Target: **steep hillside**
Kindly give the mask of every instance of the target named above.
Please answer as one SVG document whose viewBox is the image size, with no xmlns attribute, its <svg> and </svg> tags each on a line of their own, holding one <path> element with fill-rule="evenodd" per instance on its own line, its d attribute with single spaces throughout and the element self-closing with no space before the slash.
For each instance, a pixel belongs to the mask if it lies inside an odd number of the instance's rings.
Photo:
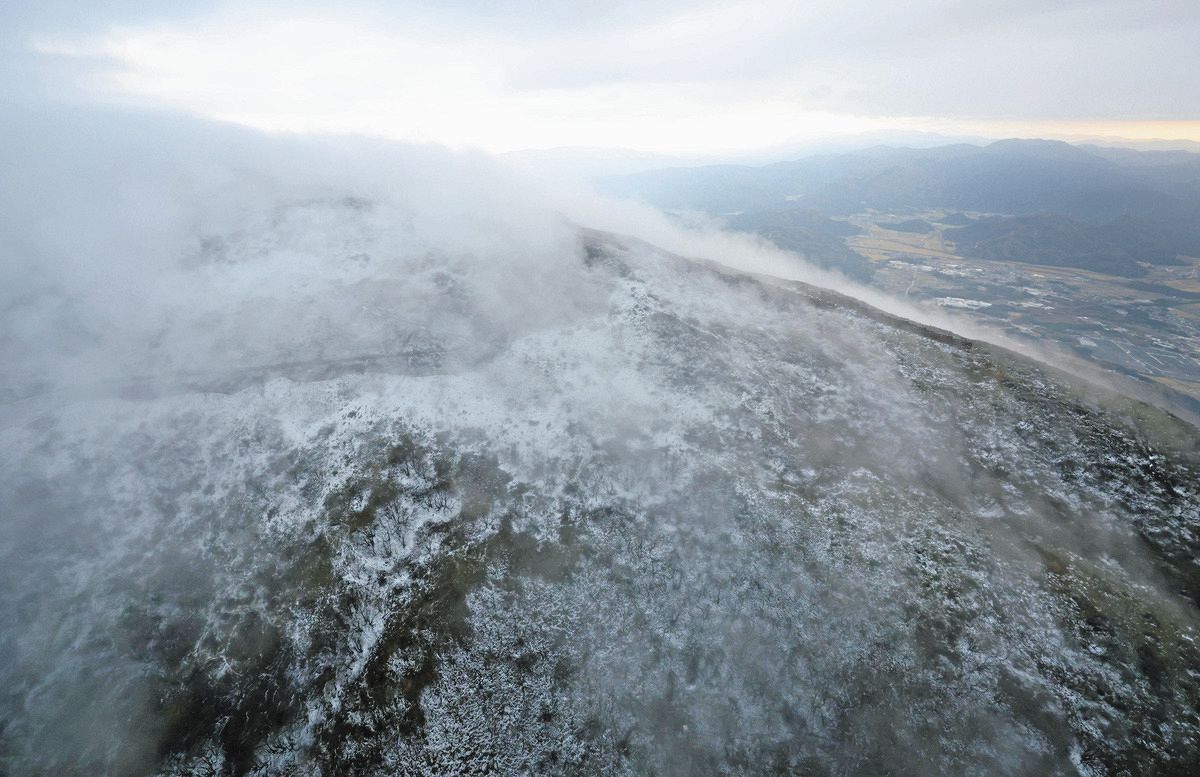
<svg viewBox="0 0 1200 777">
<path fill-rule="evenodd" d="M 422 359 L 345 363 L 333 355 L 234 367 L 213 378 L 105 382 L 79 395 L 39 394 L 6 406 L 0 433 L 0 491 L 9 539 L 0 549 L 0 770 L 14 774 L 761 774 L 1189 774 L 1200 755 L 1200 579 L 1194 561 L 1200 546 L 1200 433 L 1169 416 L 996 349 L 887 316 L 828 292 L 688 261 L 634 242 L 590 233 L 563 253 L 552 280 L 580 290 L 572 306 L 513 320 L 490 340 L 475 334 L 498 308 L 471 261 L 429 256 L 421 310 L 438 311 L 435 330 L 397 316 L 380 342 L 421 342 Z M 230 233 L 212 274 L 260 260 L 280 241 Z M 402 312 L 403 285 L 344 289 L 343 301 Z M 307 202 L 306 225 L 346 224 L 312 215 L 347 207 Z"/>
</svg>

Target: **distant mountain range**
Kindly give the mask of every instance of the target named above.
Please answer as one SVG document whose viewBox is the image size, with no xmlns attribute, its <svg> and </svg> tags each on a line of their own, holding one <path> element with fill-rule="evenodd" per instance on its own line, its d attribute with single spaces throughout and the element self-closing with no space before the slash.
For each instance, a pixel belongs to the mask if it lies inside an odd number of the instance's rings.
<svg viewBox="0 0 1200 777">
<path fill-rule="evenodd" d="M 757 167 L 730 165 L 666 169 L 601 179 L 597 184 L 606 193 L 640 198 L 662 208 L 734 215 L 741 228 L 787 235 L 782 245 L 821 258 L 828 247 L 824 238 L 796 241 L 795 229 L 780 229 L 780 224 L 809 224 L 816 216 L 843 216 L 868 210 L 905 212 L 940 210 L 988 215 L 947 236 L 968 245 L 979 258 L 1000 258 L 1091 269 L 1118 275 L 1144 275 L 1141 263 L 1169 264 L 1179 255 L 1200 256 L 1200 155 L 1182 151 L 1141 151 L 1040 140 L 1002 140 L 983 146 L 960 144 L 921 149 L 880 147 L 849 153 L 820 155 Z M 861 274 L 863 263 L 853 260 L 848 263 L 849 275 Z M 960 224 L 971 220 L 955 215 Z"/>
</svg>

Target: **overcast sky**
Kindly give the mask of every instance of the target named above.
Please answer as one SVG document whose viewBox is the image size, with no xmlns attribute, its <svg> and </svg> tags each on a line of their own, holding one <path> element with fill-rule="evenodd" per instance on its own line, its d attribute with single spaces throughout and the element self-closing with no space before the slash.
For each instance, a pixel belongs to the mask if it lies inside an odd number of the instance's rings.
<svg viewBox="0 0 1200 777">
<path fill-rule="evenodd" d="M 75 100 L 168 107 L 274 130 L 354 132 L 502 151 L 533 147 L 602 146 L 687 154 L 753 150 L 820 136 L 899 129 L 975 135 L 1168 137 L 1200 140 L 1200 3 L 1195 0 L 1007 0 L 882 2 L 875 0 L 653 2 L 622 0 L 423 2 L 160 2 L 34 0 L 0 6 L 0 92 L 11 100 Z"/>
</svg>

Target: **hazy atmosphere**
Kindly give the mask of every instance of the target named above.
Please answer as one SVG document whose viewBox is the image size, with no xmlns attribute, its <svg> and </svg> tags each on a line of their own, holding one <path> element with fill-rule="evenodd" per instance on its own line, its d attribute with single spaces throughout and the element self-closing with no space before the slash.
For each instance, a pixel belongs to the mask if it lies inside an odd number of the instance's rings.
<svg viewBox="0 0 1200 777">
<path fill-rule="evenodd" d="M 1195 775 L 1200 769 L 1200 71 L 1200 7 L 1188 2 L 610 2 L 80 3 L 53 0 L 0 10 L 0 775 L 1086 775 Z"/>
<path fill-rule="evenodd" d="M 3 18 L 7 49 L 3 92 L 19 98 L 80 98 L 124 105 L 167 107 L 271 130 L 353 132 L 501 151 L 538 147 L 613 146 L 663 154 L 725 154 L 764 149 L 824 135 L 904 130 L 982 136 L 1173 138 L 1200 140 L 1200 87 L 1194 75 L 1199 67 L 1200 9 L 1188 0 L 1039 3 L 927 0 L 899 5 L 862 2 L 617 2 L 511 3 L 351 3 L 98 2 L 9 4 Z"/>
</svg>

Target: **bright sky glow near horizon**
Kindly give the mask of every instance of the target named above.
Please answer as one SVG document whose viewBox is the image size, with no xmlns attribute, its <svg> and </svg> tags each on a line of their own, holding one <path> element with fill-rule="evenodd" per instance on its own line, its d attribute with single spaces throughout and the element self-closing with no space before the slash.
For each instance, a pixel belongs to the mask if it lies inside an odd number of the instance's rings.
<svg viewBox="0 0 1200 777">
<path fill-rule="evenodd" d="M 1049 9 L 1027 0 L 972 3 L 920 0 L 902 8 L 864 2 L 804 4 L 767 0 L 603 4 L 582 0 L 545 11 L 528 4 L 352 4 L 166 5 L 147 13 L 126 2 L 100 3 L 81 24 L 57 1 L 40 12 L 17 13 L 6 43 L 19 51 L 25 71 L 38 74 L 48 92 L 67 92 L 82 100 L 174 109 L 273 131 L 363 134 L 499 152 L 568 146 L 621 148 L 659 154 L 698 155 L 746 152 L 831 136 L 906 131 L 990 137 L 1018 136 L 1200 139 L 1200 2 L 1062 2 Z"/>
</svg>

